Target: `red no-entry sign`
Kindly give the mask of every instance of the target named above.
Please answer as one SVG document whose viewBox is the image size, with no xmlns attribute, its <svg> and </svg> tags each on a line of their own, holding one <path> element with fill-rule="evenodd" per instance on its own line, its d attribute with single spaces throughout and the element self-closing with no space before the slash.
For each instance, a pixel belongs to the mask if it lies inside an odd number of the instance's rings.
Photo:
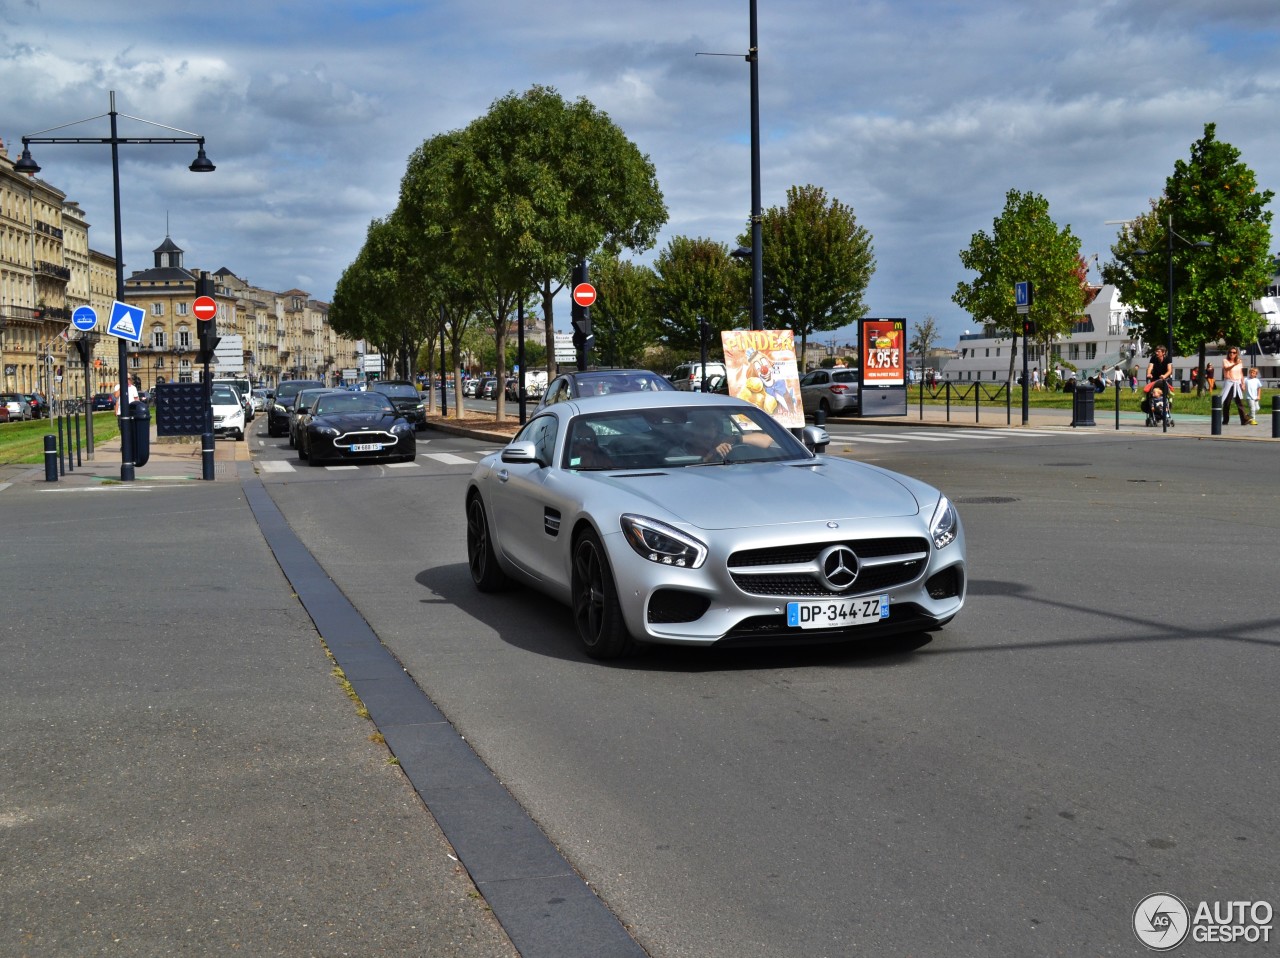
<svg viewBox="0 0 1280 958">
<path fill-rule="evenodd" d="M 573 300 L 578 306 L 587 307 L 591 306 L 596 300 L 596 291 L 593 285 L 589 283 L 580 283 L 573 289 Z"/>
<path fill-rule="evenodd" d="M 192 310 L 197 319 L 202 320 L 210 320 L 216 317 L 217 309 L 217 305 L 214 299 L 208 296 L 201 296 L 196 298 L 193 304 Z"/>
</svg>

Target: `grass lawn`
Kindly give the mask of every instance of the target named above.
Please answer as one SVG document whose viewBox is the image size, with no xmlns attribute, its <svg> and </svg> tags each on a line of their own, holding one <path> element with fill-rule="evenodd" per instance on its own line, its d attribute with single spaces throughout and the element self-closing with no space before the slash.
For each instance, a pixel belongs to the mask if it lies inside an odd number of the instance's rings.
<svg viewBox="0 0 1280 958">
<path fill-rule="evenodd" d="M 52 423 L 47 419 L 22 422 L 0 423 L 0 464 L 40 464 L 44 462 L 44 435 L 57 435 L 58 430 L 56 421 Z M 97 444 L 119 435 L 118 421 L 113 411 L 94 413 L 94 439 Z M 64 420 L 64 444 L 67 444 L 66 431 L 68 422 L 72 431 L 69 446 L 73 451 L 75 447 L 74 420 Z M 85 446 L 87 439 L 85 432 L 87 424 L 82 416 L 80 424 L 81 448 Z"/>
</svg>

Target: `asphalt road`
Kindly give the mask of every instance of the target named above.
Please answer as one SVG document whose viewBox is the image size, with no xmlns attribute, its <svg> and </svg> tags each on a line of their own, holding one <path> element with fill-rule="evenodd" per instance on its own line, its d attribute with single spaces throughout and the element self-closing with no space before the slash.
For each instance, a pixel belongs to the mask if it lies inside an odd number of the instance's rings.
<svg viewBox="0 0 1280 958">
<path fill-rule="evenodd" d="M 530 592 L 480 597 L 466 569 L 462 496 L 469 465 L 490 444 L 428 434 L 416 467 L 260 472 L 267 490 L 314 556 L 449 719 L 654 958 L 898 955 L 1142 955 L 1130 922 L 1139 900 L 1158 891 L 1190 900 L 1277 900 L 1277 646 L 1280 642 L 1274 559 L 1280 511 L 1273 445 L 1099 433 L 880 444 L 851 440 L 850 453 L 934 482 L 959 503 L 971 551 L 969 605 L 947 629 L 930 636 L 821 650 L 705 651 L 659 649 L 615 667 L 591 662 L 576 649 L 567 610 Z M 1257 954 L 1246 946 L 1188 946 L 1185 954 Z M 255 450 L 261 461 L 286 461 L 281 440 Z"/>
</svg>

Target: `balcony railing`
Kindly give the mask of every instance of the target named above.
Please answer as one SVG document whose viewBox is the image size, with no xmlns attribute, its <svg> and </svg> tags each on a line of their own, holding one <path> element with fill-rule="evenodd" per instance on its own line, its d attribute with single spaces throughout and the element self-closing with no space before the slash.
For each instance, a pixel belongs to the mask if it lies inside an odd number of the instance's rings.
<svg viewBox="0 0 1280 958">
<path fill-rule="evenodd" d="M 45 261 L 39 261 L 37 264 L 37 272 L 42 275 L 54 277 L 63 281 L 69 281 L 71 273 L 68 268 L 52 263 Z"/>
</svg>

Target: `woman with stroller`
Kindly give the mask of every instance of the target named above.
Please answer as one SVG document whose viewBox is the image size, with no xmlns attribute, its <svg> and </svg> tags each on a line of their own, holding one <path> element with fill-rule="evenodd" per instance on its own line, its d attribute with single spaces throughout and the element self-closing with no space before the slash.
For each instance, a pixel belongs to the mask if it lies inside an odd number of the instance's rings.
<svg viewBox="0 0 1280 958">
<path fill-rule="evenodd" d="M 1147 395 L 1143 402 L 1143 408 L 1147 415 L 1147 425 L 1155 425 L 1157 421 L 1155 415 L 1157 398 L 1162 399 L 1165 407 L 1165 414 L 1171 419 L 1172 391 L 1170 387 L 1170 381 L 1172 374 L 1172 362 L 1164 345 L 1159 345 L 1155 347 L 1147 369 L 1147 385 L 1145 389 Z"/>
</svg>

